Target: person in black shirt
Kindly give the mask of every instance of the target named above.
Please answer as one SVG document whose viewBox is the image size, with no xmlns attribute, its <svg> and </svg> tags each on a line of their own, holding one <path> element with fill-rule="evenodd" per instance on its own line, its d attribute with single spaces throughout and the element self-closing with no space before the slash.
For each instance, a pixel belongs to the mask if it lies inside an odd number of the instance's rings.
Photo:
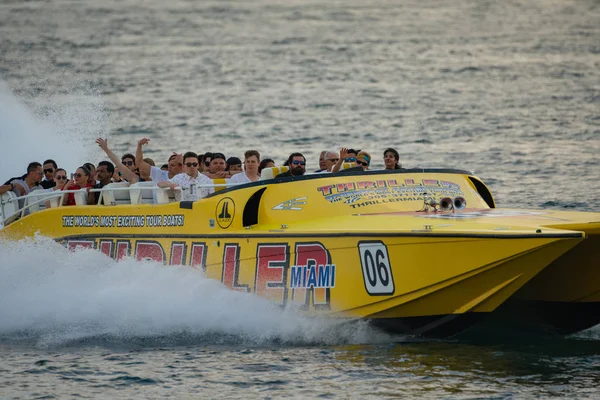
<svg viewBox="0 0 600 400">
<path fill-rule="evenodd" d="M 288 158 L 286 162 L 289 167 L 289 171 L 281 174 L 277 175 L 277 178 L 283 177 L 296 176 L 301 176 L 305 174 L 306 168 L 306 160 L 304 156 L 300 153 L 292 153 Z"/>
<path fill-rule="evenodd" d="M 54 176 L 55 172 L 58 167 L 55 161 L 51 159 L 47 159 L 49 160 L 44 161 L 43 166 L 44 179 L 40 183 L 43 189 L 47 189 L 52 188 L 56 186 L 56 181 L 55 183 Z"/>
<path fill-rule="evenodd" d="M 96 178 L 100 182 L 92 186 L 92 189 L 99 189 L 111 183 L 111 179 L 114 173 L 115 169 L 114 165 L 110 162 L 106 161 L 100 161 L 96 170 Z M 89 192 L 88 203 L 90 205 L 98 204 L 100 198 L 101 192 Z M 103 202 L 99 203 L 103 205 Z"/>
</svg>

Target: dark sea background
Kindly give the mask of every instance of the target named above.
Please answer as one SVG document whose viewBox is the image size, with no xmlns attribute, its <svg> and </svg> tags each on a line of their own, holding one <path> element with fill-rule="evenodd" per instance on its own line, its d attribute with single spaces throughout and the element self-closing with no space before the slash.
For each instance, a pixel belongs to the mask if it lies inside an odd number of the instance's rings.
<svg viewBox="0 0 600 400">
<path fill-rule="evenodd" d="M 0 181 L 24 172 L 28 161 L 52 158 L 71 172 L 84 162 L 103 159 L 93 139 L 106 136 L 116 153 L 132 152 L 141 137 L 152 139 L 144 154 L 163 164 L 172 151 L 219 151 L 240 157 L 251 147 L 281 163 L 293 150 L 305 153 L 310 169 L 317 169 L 319 151 L 347 146 L 371 151 L 375 168 L 383 168 L 382 153 L 387 146 L 398 148 L 404 167 L 452 167 L 474 171 L 491 187 L 499 207 L 545 208 L 600 211 L 600 2 L 596 0 L 568 1 L 301 1 L 135 1 L 2 0 L 0 10 Z M 600 398 L 600 327 L 564 339 L 523 334 L 431 340 L 382 334 L 365 324 L 339 325 L 330 321 L 310 320 L 277 309 L 261 299 L 232 292 L 190 270 L 127 260 L 118 263 L 90 250 L 70 253 L 46 238 L 26 242 L 0 244 L 0 398 L 281 398 Z"/>
</svg>

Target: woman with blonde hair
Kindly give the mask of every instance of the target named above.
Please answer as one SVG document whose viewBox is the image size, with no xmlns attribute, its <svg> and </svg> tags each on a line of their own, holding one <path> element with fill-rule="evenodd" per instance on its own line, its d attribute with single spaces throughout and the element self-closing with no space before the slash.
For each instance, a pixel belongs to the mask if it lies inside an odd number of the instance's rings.
<svg viewBox="0 0 600 400">
<path fill-rule="evenodd" d="M 371 162 L 371 155 L 367 152 L 363 150 L 362 150 L 357 154 L 356 159 L 356 161 L 355 161 L 357 165 L 362 167 L 364 171 L 365 170 L 368 170 L 369 167 Z"/>
</svg>

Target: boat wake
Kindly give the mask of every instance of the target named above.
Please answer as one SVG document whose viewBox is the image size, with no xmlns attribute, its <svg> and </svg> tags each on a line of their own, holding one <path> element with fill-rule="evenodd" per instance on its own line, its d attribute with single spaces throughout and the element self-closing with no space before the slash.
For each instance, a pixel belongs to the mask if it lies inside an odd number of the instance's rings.
<svg viewBox="0 0 600 400">
<path fill-rule="evenodd" d="M 570 336 L 575 339 L 592 340 L 600 340 L 600 325 L 596 325 L 596 326 L 581 332 L 580 332 Z"/>
<path fill-rule="evenodd" d="M 97 91 L 85 84 L 66 82 L 60 93 L 45 92 L 28 95 L 20 93 L 18 98 L 4 81 L 0 80 L 0 148 L 12 150 L 4 154 L 3 159 L 1 184 L 13 176 L 20 176 L 24 173 L 28 163 L 32 161 L 42 162 L 50 158 L 55 159 L 61 167 L 72 173 L 79 165 L 97 159 L 97 148 L 91 145 L 94 139 L 108 131 L 108 119 L 103 99 Z M 41 82 L 38 87 L 46 87 Z M 27 142 L 27 147 L 22 146 Z"/>
<path fill-rule="evenodd" d="M 0 340 L 32 343 L 38 346 L 49 346 L 104 342 L 161 345 L 200 343 L 259 345 L 268 344 L 298 345 L 364 343 L 377 343 L 404 340 L 377 331 L 364 322 L 341 323 L 330 320 L 305 318 L 290 310 L 283 310 L 264 299 L 250 294 L 231 291 L 218 282 L 204 277 L 201 271 L 187 267 L 167 267 L 151 261 L 139 261 L 129 258 L 117 262 L 94 250 L 83 249 L 71 252 L 50 239 L 42 237 L 16 242 L 0 240 Z"/>
</svg>

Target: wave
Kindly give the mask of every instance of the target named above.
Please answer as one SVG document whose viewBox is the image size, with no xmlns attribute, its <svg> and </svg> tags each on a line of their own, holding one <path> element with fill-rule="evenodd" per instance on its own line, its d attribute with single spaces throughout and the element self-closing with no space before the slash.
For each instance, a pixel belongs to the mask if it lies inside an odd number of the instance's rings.
<svg viewBox="0 0 600 400">
<path fill-rule="evenodd" d="M 42 92 L 33 94 L 20 93 L 19 97 L 15 96 L 6 83 L 0 80 L 0 149 L 11 149 L 3 155 L 2 175 L 0 184 L 14 176 L 20 176 L 25 173 L 28 163 L 34 161 L 42 162 L 47 159 L 53 159 L 69 172 L 74 172 L 76 168 L 86 162 L 98 159 L 98 151 L 92 140 L 99 136 L 108 136 L 107 115 L 102 97 L 97 91 L 85 84 L 66 82 L 59 93 Z"/>
<path fill-rule="evenodd" d="M 26 341 L 41 345 L 63 345 L 75 342 L 100 341 L 120 342 L 181 343 L 195 342 L 261 344 L 281 343 L 291 345 L 365 343 L 387 342 L 395 339 L 372 328 L 365 322 L 345 323 L 322 319 L 307 318 L 291 310 L 283 310 L 266 300 L 250 294 L 231 291 L 217 281 L 206 278 L 200 270 L 179 266 L 167 266 L 151 261 L 138 261 L 132 258 L 116 261 L 94 250 L 88 249 L 69 251 L 49 238 L 39 236 L 18 242 L 0 241 L 0 257 L 3 261 L 0 270 L 0 339 L 4 341 Z"/>
</svg>

